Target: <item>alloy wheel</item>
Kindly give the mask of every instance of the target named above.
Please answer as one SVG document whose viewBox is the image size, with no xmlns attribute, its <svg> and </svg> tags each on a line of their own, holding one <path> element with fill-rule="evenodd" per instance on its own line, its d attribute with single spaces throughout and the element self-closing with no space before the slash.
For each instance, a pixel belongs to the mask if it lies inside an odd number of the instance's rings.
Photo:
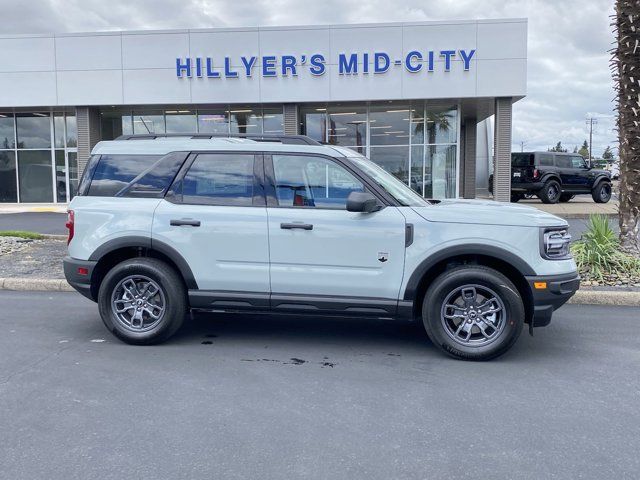
<svg viewBox="0 0 640 480">
<path fill-rule="evenodd" d="M 166 302 L 165 295 L 160 285 L 148 277 L 140 275 L 133 275 L 120 280 L 113 290 L 111 300 L 111 308 L 119 323 L 125 328 L 134 332 L 145 332 L 151 330 L 161 322 L 166 310 Z"/>
<path fill-rule="evenodd" d="M 503 302 L 495 292 L 487 287 L 474 284 L 460 286 L 449 293 L 444 300 L 441 311 L 441 321 L 445 331 L 455 342 L 465 346 L 480 347 L 490 344 L 504 331 L 506 323 L 506 310 Z"/>
</svg>

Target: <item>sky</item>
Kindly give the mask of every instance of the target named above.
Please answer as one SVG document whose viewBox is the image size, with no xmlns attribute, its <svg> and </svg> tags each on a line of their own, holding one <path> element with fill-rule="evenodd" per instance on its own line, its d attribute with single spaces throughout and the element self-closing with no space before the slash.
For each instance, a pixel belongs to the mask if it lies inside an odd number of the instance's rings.
<svg viewBox="0 0 640 480">
<path fill-rule="evenodd" d="M 545 150 L 560 141 L 571 150 L 588 138 L 587 116 L 599 119 L 593 135 L 593 154 L 598 157 L 609 144 L 617 154 L 614 112 L 614 94 L 609 63 L 613 37 L 610 25 L 613 12 L 613 0 L 283 0 L 0 0 L 0 33 L 53 33 L 111 30 L 230 27 L 241 26 L 352 23 L 501 18 L 528 18 L 528 93 L 526 98 L 514 104 L 513 149 L 519 151 L 523 141 L 525 150 Z"/>
</svg>

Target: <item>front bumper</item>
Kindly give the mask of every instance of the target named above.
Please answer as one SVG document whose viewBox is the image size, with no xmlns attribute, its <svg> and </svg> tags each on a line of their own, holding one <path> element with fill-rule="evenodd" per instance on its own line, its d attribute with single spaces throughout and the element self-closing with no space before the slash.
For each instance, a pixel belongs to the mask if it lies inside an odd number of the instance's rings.
<svg viewBox="0 0 640 480">
<path fill-rule="evenodd" d="M 580 282 L 580 278 L 577 272 L 568 274 L 540 276 L 529 276 L 525 277 L 529 286 L 532 295 L 533 305 L 533 315 L 531 321 L 533 327 L 539 327 L 549 325 L 553 312 L 559 308 L 571 298 L 579 288 Z M 543 283 L 545 288 L 541 288 Z"/>
<path fill-rule="evenodd" d="M 63 260 L 64 273 L 67 281 L 72 287 L 84 296 L 94 301 L 96 301 L 91 292 L 91 278 L 95 267 L 97 263 L 96 261 L 80 260 L 66 256 Z M 86 269 L 87 274 L 81 274 L 79 269 Z"/>
</svg>

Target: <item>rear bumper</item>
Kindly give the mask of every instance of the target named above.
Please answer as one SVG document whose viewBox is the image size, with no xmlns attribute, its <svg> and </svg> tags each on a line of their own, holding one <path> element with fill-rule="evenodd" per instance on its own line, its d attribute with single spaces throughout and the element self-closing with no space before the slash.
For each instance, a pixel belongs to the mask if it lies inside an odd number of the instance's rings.
<svg viewBox="0 0 640 480">
<path fill-rule="evenodd" d="M 543 182 L 512 182 L 511 188 L 512 192 L 531 192 L 540 190 L 544 184 Z"/>
<path fill-rule="evenodd" d="M 534 327 L 546 326 L 550 323 L 553 312 L 559 308 L 571 298 L 579 288 L 580 282 L 580 278 L 577 271 L 569 274 L 541 276 L 529 276 L 525 277 L 527 281 L 532 295 L 533 303 L 533 313 L 532 322 Z M 546 288 L 540 288 L 536 288 L 536 284 L 541 287 L 544 282 Z"/>
<path fill-rule="evenodd" d="M 96 261 L 80 260 L 66 256 L 63 260 L 63 265 L 65 277 L 68 283 L 76 290 L 84 296 L 94 301 L 96 301 L 91 292 L 91 278 L 95 267 L 97 263 Z M 86 269 L 87 274 L 80 274 L 78 270 L 82 268 Z"/>
</svg>

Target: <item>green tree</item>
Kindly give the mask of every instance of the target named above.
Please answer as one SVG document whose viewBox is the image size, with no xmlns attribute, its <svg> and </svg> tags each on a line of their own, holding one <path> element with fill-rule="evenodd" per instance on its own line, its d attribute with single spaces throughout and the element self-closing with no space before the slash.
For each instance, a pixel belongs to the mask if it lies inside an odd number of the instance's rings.
<svg viewBox="0 0 640 480">
<path fill-rule="evenodd" d="M 567 152 L 567 149 L 563 147 L 560 141 L 556 144 L 556 146 L 550 149 L 549 150 L 549 151 L 554 152 Z"/>
<path fill-rule="evenodd" d="M 614 157 L 613 153 L 610 147 L 608 146 L 607 146 L 602 155 L 602 158 L 606 160 L 612 160 Z"/>
<path fill-rule="evenodd" d="M 585 140 L 583 144 L 580 148 L 577 153 L 584 157 L 582 158 L 588 159 L 590 155 L 589 154 L 589 149 L 588 142 Z"/>
<path fill-rule="evenodd" d="M 622 247 L 640 254 L 640 111 L 637 104 L 640 88 L 637 82 L 640 65 L 640 56 L 637 50 L 640 40 L 640 3 L 636 0 L 616 0 L 614 30 L 616 37 L 615 47 L 612 53 L 613 78 L 616 89 L 617 127 L 619 143 L 620 175 L 619 212 L 620 238 Z"/>
</svg>

